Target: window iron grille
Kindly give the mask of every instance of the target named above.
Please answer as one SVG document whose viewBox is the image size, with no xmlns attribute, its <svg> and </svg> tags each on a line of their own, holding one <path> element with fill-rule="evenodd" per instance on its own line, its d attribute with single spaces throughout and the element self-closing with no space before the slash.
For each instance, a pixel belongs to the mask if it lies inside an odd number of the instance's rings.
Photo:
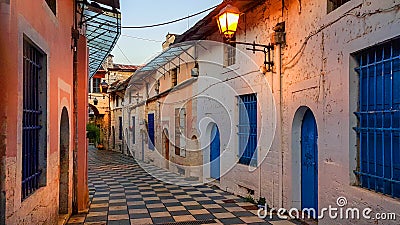
<svg viewBox="0 0 400 225">
<path fill-rule="evenodd" d="M 355 129 L 358 135 L 359 167 L 355 172 L 358 175 L 361 187 L 399 198 L 400 196 L 400 87 L 400 38 L 384 44 L 367 49 L 358 54 L 357 58 L 359 65 L 356 70 L 359 76 L 359 101 L 358 110 L 355 114 L 358 120 L 358 125 Z"/>
<path fill-rule="evenodd" d="M 33 193 L 39 188 L 40 178 L 42 171 L 39 165 L 39 154 L 40 150 L 39 137 L 42 129 L 41 120 L 41 116 L 42 112 L 41 107 L 42 103 L 40 97 L 39 83 L 42 67 L 41 63 L 44 55 L 35 47 L 26 41 L 24 42 L 23 57 L 24 61 L 23 68 L 23 115 L 22 128 L 23 132 L 22 143 L 22 199 L 26 198 Z"/>
</svg>

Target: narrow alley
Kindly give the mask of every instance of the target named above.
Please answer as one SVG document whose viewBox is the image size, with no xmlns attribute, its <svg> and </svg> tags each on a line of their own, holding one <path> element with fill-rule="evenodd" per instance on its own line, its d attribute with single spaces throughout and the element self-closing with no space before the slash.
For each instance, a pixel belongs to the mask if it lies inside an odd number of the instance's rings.
<svg viewBox="0 0 400 225">
<path fill-rule="evenodd" d="M 263 224 L 285 225 L 302 224 L 296 221 L 292 222 L 279 220 L 275 215 L 271 220 L 268 215 L 265 220 L 258 218 L 256 207 L 251 203 L 242 198 L 232 195 L 217 188 L 204 185 L 196 186 L 183 185 L 179 186 L 174 184 L 186 181 L 177 175 L 147 164 L 145 170 L 132 158 L 115 152 L 100 150 L 90 147 L 89 152 L 89 187 L 91 204 L 88 213 L 72 216 L 68 224 L 72 225 L 85 224 L 107 224 L 111 225 L 140 224 Z M 146 171 L 156 172 L 160 174 L 164 173 L 173 183 L 159 181 Z"/>
</svg>

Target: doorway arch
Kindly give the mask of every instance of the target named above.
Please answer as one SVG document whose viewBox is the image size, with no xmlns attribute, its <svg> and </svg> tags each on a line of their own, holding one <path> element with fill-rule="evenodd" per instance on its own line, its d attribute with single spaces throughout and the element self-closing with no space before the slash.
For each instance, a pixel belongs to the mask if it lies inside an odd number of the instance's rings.
<svg viewBox="0 0 400 225">
<path fill-rule="evenodd" d="M 211 131 L 210 140 L 210 177 L 217 180 L 220 180 L 220 134 L 218 126 L 214 124 Z"/>
<path fill-rule="evenodd" d="M 163 136 L 162 140 L 163 138 L 164 152 L 164 156 L 166 164 L 166 169 L 169 169 L 170 157 L 170 145 L 169 134 L 167 129 L 164 129 L 163 132 Z"/>
<path fill-rule="evenodd" d="M 70 201 L 69 186 L 70 188 L 69 179 L 69 158 L 70 140 L 70 136 L 69 117 L 67 109 L 64 107 L 62 110 L 60 122 L 60 134 L 59 147 L 60 151 L 59 166 L 60 169 L 59 174 L 59 214 L 68 214 L 70 207 Z"/>
<path fill-rule="evenodd" d="M 296 111 L 292 125 L 292 153 L 291 151 L 292 165 L 291 173 L 292 181 L 292 207 L 300 209 L 309 208 L 313 208 L 317 213 L 318 209 L 318 131 L 315 117 L 311 109 L 305 106 L 302 106 Z M 318 215 L 310 215 L 315 217 Z"/>
</svg>

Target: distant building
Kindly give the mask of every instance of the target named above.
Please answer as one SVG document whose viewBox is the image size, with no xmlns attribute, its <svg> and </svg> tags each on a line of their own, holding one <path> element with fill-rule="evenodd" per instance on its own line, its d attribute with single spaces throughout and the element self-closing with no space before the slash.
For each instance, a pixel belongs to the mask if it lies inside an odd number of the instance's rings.
<svg viewBox="0 0 400 225">
<path fill-rule="evenodd" d="M 96 73 L 89 81 L 89 92 L 88 96 L 89 106 L 89 113 L 90 121 L 98 125 L 100 129 L 100 144 L 106 149 L 114 149 L 113 140 L 114 140 L 113 131 L 114 130 L 112 122 L 114 120 L 112 111 L 116 104 L 115 102 L 119 102 L 117 107 L 121 107 L 120 101 L 122 104 L 123 98 L 112 95 L 108 92 L 116 86 L 113 86 L 119 84 L 130 77 L 138 68 L 138 66 L 133 65 L 115 64 L 113 60 L 113 55 L 110 54 Z M 102 90 L 101 85 L 104 81 L 108 86 L 108 90 Z M 109 118 L 111 115 L 111 121 Z"/>
<path fill-rule="evenodd" d="M 124 80 L 119 81 L 115 81 L 115 82 L 111 84 L 108 92 L 111 100 L 111 130 L 110 145 L 109 149 L 115 151 L 120 152 L 127 155 L 130 155 L 130 151 L 129 151 L 127 143 L 129 143 L 129 136 L 128 127 L 124 127 L 123 124 L 124 111 L 122 110 L 126 100 L 125 97 L 125 92 L 130 80 L 132 76 Z"/>
</svg>

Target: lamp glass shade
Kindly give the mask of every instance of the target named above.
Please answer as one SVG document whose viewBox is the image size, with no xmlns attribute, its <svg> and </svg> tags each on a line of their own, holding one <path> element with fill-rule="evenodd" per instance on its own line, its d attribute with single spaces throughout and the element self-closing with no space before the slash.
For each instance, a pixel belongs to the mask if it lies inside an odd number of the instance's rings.
<svg viewBox="0 0 400 225">
<path fill-rule="evenodd" d="M 228 5 L 223 9 L 222 9 L 220 13 L 217 17 L 217 21 L 219 28 L 220 32 L 228 39 L 232 38 L 237 30 L 239 18 L 240 16 L 240 12 L 237 8 L 230 5 Z"/>
</svg>

